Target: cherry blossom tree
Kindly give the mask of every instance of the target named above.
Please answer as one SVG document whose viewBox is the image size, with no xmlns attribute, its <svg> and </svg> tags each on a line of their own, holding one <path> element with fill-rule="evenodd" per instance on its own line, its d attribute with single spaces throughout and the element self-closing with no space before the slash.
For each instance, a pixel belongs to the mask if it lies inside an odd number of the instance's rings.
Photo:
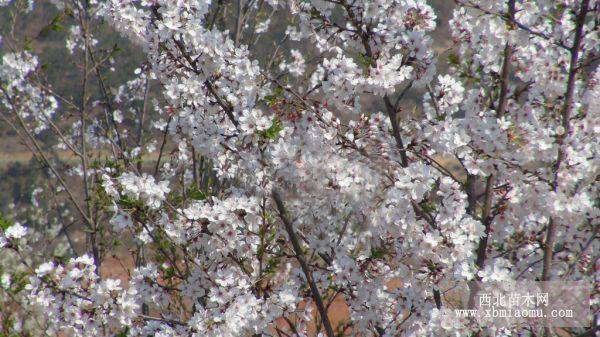
<svg viewBox="0 0 600 337">
<path fill-rule="evenodd" d="M 82 67 L 80 102 L 60 96 L 41 77 L 37 57 L 15 44 L 0 63 L 1 115 L 23 138 L 47 172 L 47 185 L 39 190 L 54 197 L 53 210 L 37 227 L 15 216 L 3 221 L 0 248 L 7 261 L 1 284 L 11 306 L 28 324 L 7 327 L 30 335 L 117 336 L 375 336 L 550 335 L 551 329 L 485 327 L 446 313 L 455 306 L 450 290 L 464 284 L 466 294 L 477 291 L 476 281 L 512 283 L 518 280 L 581 280 L 593 284 L 592 309 L 598 309 L 600 255 L 598 196 L 600 4 L 595 0 L 457 1 L 449 23 L 452 38 L 446 51 L 438 48 L 431 36 L 439 29 L 438 13 L 424 0 L 236 0 L 73 1 L 54 4 L 73 19 L 66 44 Z M 123 85 L 113 89 L 106 81 L 115 50 L 102 50 L 92 27 L 107 24 L 130 40 L 147 58 Z M 86 230 L 85 252 L 74 245 L 58 259 L 36 250 L 35 240 L 54 227 L 69 245 L 68 220 Z M 104 258 L 117 251 L 116 241 L 135 252 L 125 280 L 103 274 Z M 48 128 L 79 161 L 62 171 L 38 138 Z M 589 328 L 560 330 L 566 335 L 595 335 L 599 323 L 596 317 Z M 35 5 L 0 3 L 24 15 Z M 407 114 L 409 97 L 416 97 L 415 114 Z M 157 153 L 151 165 L 144 165 L 144 158 Z M 333 305 L 348 311 L 340 319 Z"/>
</svg>

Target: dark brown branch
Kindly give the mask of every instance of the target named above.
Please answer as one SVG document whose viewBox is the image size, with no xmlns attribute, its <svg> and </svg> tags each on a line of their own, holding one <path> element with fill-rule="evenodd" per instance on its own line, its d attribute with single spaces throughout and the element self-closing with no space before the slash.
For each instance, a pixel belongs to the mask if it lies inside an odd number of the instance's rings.
<svg viewBox="0 0 600 337">
<path fill-rule="evenodd" d="M 513 52 L 507 37 L 507 40 L 504 51 L 504 55 L 500 81 L 501 88 L 500 89 L 500 94 L 497 111 L 497 117 L 502 118 L 505 113 L 508 99 L 508 92 L 509 74 L 510 64 Z M 508 0 L 508 16 L 509 22 L 514 21 L 515 9 L 515 0 Z"/>
<path fill-rule="evenodd" d="M 295 253 L 295 256 L 301 267 L 311 291 L 312 297 L 315 302 L 328 337 L 335 337 L 334 331 L 328 316 L 318 288 L 313 278 L 312 273 L 304 257 L 303 252 L 292 224 L 287 215 L 287 212 L 279 193 L 274 189 L 272 192 L 272 196 L 275 202 L 281 219 L 285 227 L 286 232 L 287 232 Z"/>
<path fill-rule="evenodd" d="M 553 169 L 554 175 L 554 180 L 552 185 L 553 191 L 556 191 L 558 186 L 558 172 L 565 155 L 563 145 L 564 140 L 570 132 L 571 105 L 573 100 L 575 84 L 579 59 L 584 26 L 586 17 L 589 10 L 589 0 L 583 0 L 578 14 L 576 20 L 576 28 L 573 46 L 570 50 L 571 55 L 567 85 L 562 112 L 562 124 L 564 131 L 558 138 L 558 153 L 556 163 Z M 557 221 L 552 217 L 547 227 L 546 238 L 544 246 L 544 256 L 542 276 L 542 281 L 550 280 L 553 257 L 553 247 L 556 235 L 557 225 Z"/>
<path fill-rule="evenodd" d="M 477 250 L 476 265 L 479 269 L 483 268 L 485 263 L 487 246 L 491 229 L 492 217 L 490 217 L 491 208 L 493 196 L 493 186 L 495 182 L 495 176 L 492 172 L 487 178 L 486 183 L 484 204 L 482 212 L 481 220 L 485 228 L 485 235 L 480 239 Z M 513 50 L 508 40 L 505 45 L 500 82 L 500 95 L 496 111 L 496 117 L 501 119 L 505 115 L 508 99 L 508 90 L 510 62 L 512 57 Z M 508 0 L 508 18 L 509 22 L 514 20 L 515 10 L 515 0 Z M 469 191 L 475 192 L 474 187 Z M 472 212 L 475 209 L 471 208 Z M 476 202 L 476 197 L 474 201 Z"/>
<path fill-rule="evenodd" d="M 387 94 L 384 98 L 384 101 L 386 106 L 386 110 L 392 126 L 393 137 L 395 138 L 398 147 L 400 152 L 401 161 L 402 167 L 408 167 L 408 161 L 405 147 L 402 140 L 400 133 L 400 127 L 397 118 L 397 111 L 392 104 Z"/>
<path fill-rule="evenodd" d="M 155 166 L 153 176 L 156 178 L 160 167 L 161 160 L 164 152 L 164 148 L 167 142 L 167 140 L 169 125 L 172 119 L 172 115 L 170 115 L 167 121 L 165 128 L 163 132 L 163 137 L 160 148 L 159 153 Z"/>
<path fill-rule="evenodd" d="M 480 239 L 477 251 L 476 264 L 477 268 L 481 270 L 484 266 L 486 258 L 486 253 L 490 232 L 491 234 L 491 225 L 492 219 L 490 215 L 491 208 L 493 196 L 493 185 L 496 177 L 492 174 L 487 177 L 484 204 L 482 214 L 482 221 L 485 228 L 484 232 L 484 236 Z"/>
<path fill-rule="evenodd" d="M 150 321 L 155 321 L 165 323 L 173 326 L 177 325 L 181 326 L 185 326 L 188 324 L 186 323 L 181 321 L 159 317 L 155 317 L 142 314 L 143 315 L 139 315 L 139 317 L 145 320 Z"/>
</svg>

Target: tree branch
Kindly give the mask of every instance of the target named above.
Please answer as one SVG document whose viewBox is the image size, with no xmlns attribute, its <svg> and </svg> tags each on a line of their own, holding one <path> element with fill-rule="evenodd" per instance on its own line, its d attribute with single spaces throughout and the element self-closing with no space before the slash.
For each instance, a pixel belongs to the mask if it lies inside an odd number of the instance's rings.
<svg viewBox="0 0 600 337">
<path fill-rule="evenodd" d="M 564 102 L 562 110 L 562 125 L 565 131 L 558 138 L 558 153 L 556 163 L 553 169 L 554 175 L 554 180 L 552 186 L 553 191 L 556 191 L 558 186 L 558 172 L 565 155 L 563 147 L 564 140 L 570 132 L 571 105 L 573 100 L 578 63 L 586 16 L 589 9 L 589 0 L 583 0 L 578 14 L 576 20 L 575 36 L 573 45 L 570 50 L 571 55 L 567 85 Z M 551 277 L 551 271 L 553 259 L 553 247 L 556 235 L 557 227 L 557 221 L 552 217 L 547 227 L 546 238 L 544 246 L 544 257 L 542 275 L 542 281 L 548 281 Z"/>
<path fill-rule="evenodd" d="M 296 259 L 297 259 L 306 278 L 310 288 L 313 300 L 315 301 L 317 308 L 319 312 L 328 337 L 334 337 L 335 335 L 325 307 L 318 288 L 313 278 L 312 274 L 306 261 L 304 258 L 302 250 L 292 224 L 287 216 L 287 212 L 279 193 L 273 188 L 272 195 L 275 202 L 281 219 L 285 227 L 286 232 L 287 232 L 294 250 Z"/>
</svg>

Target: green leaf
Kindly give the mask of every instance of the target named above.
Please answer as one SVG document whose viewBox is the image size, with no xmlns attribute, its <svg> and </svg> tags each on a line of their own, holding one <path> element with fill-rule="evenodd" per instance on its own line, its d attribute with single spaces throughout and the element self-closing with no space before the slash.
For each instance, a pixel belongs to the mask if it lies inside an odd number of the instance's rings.
<svg viewBox="0 0 600 337">
<path fill-rule="evenodd" d="M 419 204 L 425 212 L 429 213 L 435 211 L 437 209 L 435 204 L 431 202 L 423 202 Z"/>
<path fill-rule="evenodd" d="M 168 279 L 170 279 L 174 277 L 175 275 L 175 269 L 172 267 L 168 267 L 163 269 L 164 273 L 163 278 Z"/>
<path fill-rule="evenodd" d="M 385 247 L 381 247 L 377 248 L 372 248 L 371 251 L 371 258 L 376 259 L 378 259 L 384 257 L 387 251 L 386 251 Z"/>
<path fill-rule="evenodd" d="M 272 106 L 276 104 L 284 98 L 284 89 L 278 86 L 274 90 L 274 92 L 270 95 L 265 96 L 264 99 L 269 106 Z"/>
<path fill-rule="evenodd" d="M 460 64 L 460 60 L 458 55 L 453 53 L 450 53 L 448 56 L 448 62 L 452 65 L 458 65 Z"/>
<path fill-rule="evenodd" d="M 127 196 L 124 196 L 119 199 L 119 204 L 125 208 L 133 209 L 136 208 L 142 209 L 143 208 L 143 204 L 141 200 L 139 200 L 133 199 Z"/>
<path fill-rule="evenodd" d="M 195 189 L 193 189 L 188 192 L 188 197 L 194 200 L 204 200 L 207 198 L 206 194 L 202 191 Z"/>
<path fill-rule="evenodd" d="M 115 337 L 125 337 L 127 336 L 129 331 L 129 327 L 125 327 L 125 328 L 115 335 Z"/>
<path fill-rule="evenodd" d="M 17 272 L 13 274 L 12 273 L 12 277 L 11 288 L 8 290 L 13 294 L 17 294 L 24 290 L 25 288 L 29 283 L 29 281 L 28 274 L 24 272 Z"/>
<path fill-rule="evenodd" d="M 121 48 L 115 43 L 110 53 L 110 57 L 113 57 L 119 53 L 123 52 L 123 49 Z"/>
<path fill-rule="evenodd" d="M 311 7 L 311 13 L 310 13 L 312 18 L 321 18 L 321 13 L 317 9 L 313 7 L 312 9 Z"/>
<path fill-rule="evenodd" d="M 4 231 L 5 230 L 13 224 L 8 220 L 1 214 L 0 215 L 0 229 L 1 227 Z"/>
<path fill-rule="evenodd" d="M 47 36 L 50 32 L 51 31 L 58 32 L 64 30 L 64 26 L 60 25 L 63 19 L 64 13 L 60 13 L 56 14 L 55 16 L 47 26 L 43 27 L 41 31 L 39 32 L 39 36 L 43 37 Z"/>
<path fill-rule="evenodd" d="M 359 57 L 359 61 L 363 66 L 368 68 L 374 65 L 375 65 L 375 59 L 372 57 L 367 56 L 362 54 L 359 54 L 358 57 Z"/>
<path fill-rule="evenodd" d="M 273 140 L 277 140 L 279 136 L 279 134 L 284 128 L 284 126 L 282 122 L 277 118 L 276 118 L 272 121 L 272 125 L 267 129 L 259 132 L 260 135 L 264 138 Z"/>
<path fill-rule="evenodd" d="M 57 23 L 52 25 L 51 24 L 50 29 L 53 31 L 58 32 L 63 30 L 64 28 L 61 24 Z"/>
</svg>

